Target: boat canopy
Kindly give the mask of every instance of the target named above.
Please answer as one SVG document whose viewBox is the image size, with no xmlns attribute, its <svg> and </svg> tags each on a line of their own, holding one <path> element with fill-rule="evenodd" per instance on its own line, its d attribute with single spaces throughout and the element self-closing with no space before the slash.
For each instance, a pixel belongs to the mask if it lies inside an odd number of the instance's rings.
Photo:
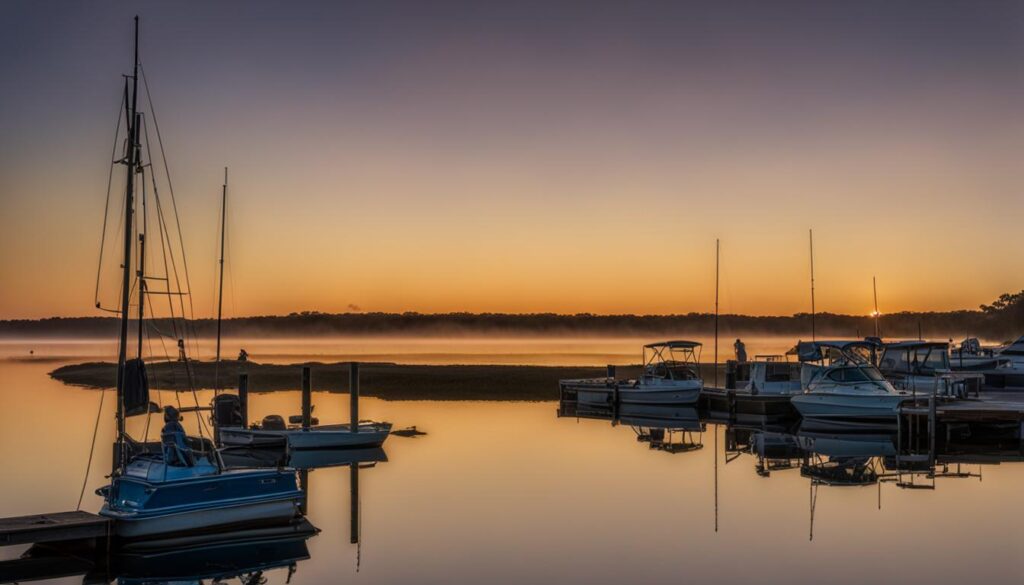
<svg viewBox="0 0 1024 585">
<path fill-rule="evenodd" d="M 801 341 L 788 353 L 797 355 L 799 361 L 804 362 L 822 360 L 831 350 L 835 350 L 851 361 L 861 362 L 865 360 L 854 351 L 859 349 L 871 351 L 877 348 L 877 343 L 865 340 L 834 340 L 830 341 L 815 341 L 807 342 Z"/>
<path fill-rule="evenodd" d="M 700 342 L 681 340 L 675 340 L 673 341 L 669 341 L 653 343 L 645 345 L 644 348 L 651 349 L 662 348 L 666 347 L 670 349 L 692 349 L 703 346 Z"/>
<path fill-rule="evenodd" d="M 948 349 L 949 345 L 948 342 L 940 342 L 926 341 L 913 340 L 909 341 L 904 341 L 884 344 L 884 349 L 907 349 L 930 348 L 943 348 Z"/>
</svg>

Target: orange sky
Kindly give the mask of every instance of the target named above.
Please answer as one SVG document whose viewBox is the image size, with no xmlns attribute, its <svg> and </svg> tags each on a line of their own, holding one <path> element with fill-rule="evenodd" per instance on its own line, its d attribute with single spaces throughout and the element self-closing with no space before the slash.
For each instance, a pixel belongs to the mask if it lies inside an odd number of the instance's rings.
<svg viewBox="0 0 1024 585">
<path fill-rule="evenodd" d="M 221 168 L 231 166 L 228 316 L 312 310 L 553 312 L 670 313 L 713 310 L 714 238 L 722 239 L 722 311 L 782 315 L 809 310 L 807 229 L 815 229 L 817 310 L 861 314 L 871 311 L 871 277 L 878 276 L 881 311 L 971 308 L 1024 286 L 1022 167 L 1021 15 L 1012 13 L 938 14 L 926 22 L 899 11 L 867 15 L 795 12 L 787 25 L 761 18 L 697 22 L 692 36 L 676 34 L 692 20 L 641 13 L 632 19 L 519 18 L 369 13 L 332 21 L 333 13 L 301 15 L 278 27 L 274 12 L 238 21 L 216 6 L 186 13 L 164 5 L 143 3 L 143 61 L 150 77 L 181 211 L 198 315 L 212 313 Z M 0 26 L 12 51 L 0 51 L 0 71 L 16 81 L 0 116 L 0 318 L 98 314 L 91 309 L 108 161 L 122 74 L 129 64 L 130 23 L 117 11 L 60 16 L 53 22 L 29 5 Z M 62 33 L 49 45 L 31 32 L 46 25 Z"/>
</svg>

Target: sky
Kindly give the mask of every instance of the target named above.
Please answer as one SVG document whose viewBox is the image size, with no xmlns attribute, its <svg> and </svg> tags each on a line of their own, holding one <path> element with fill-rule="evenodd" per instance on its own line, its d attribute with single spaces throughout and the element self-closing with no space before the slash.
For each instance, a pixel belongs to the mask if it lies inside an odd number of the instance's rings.
<svg viewBox="0 0 1024 585">
<path fill-rule="evenodd" d="M 872 278 L 877 276 L 880 311 L 969 309 L 1024 286 L 1024 246 L 1020 246 L 1024 177 L 1024 4 L 1017 2 L 502 2 L 63 2 L 7 0 L 0 4 L 0 318 L 97 315 L 93 303 L 108 174 L 124 74 L 131 72 L 132 15 L 141 16 L 141 54 L 174 185 L 197 316 L 214 311 L 222 168 L 230 166 L 226 316 L 318 311 L 681 313 L 714 309 L 715 240 L 721 241 L 721 310 L 729 313 L 788 314 L 810 310 L 808 230 L 813 229 L 817 310 L 867 315 L 872 309 Z M 115 208 L 124 177 L 115 174 Z"/>
</svg>

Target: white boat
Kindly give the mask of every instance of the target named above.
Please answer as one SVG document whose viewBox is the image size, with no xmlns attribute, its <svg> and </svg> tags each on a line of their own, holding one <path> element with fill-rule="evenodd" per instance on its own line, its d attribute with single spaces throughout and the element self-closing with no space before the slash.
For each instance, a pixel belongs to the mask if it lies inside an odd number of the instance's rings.
<svg viewBox="0 0 1024 585">
<path fill-rule="evenodd" d="M 879 370 L 896 389 L 919 395 L 934 395 L 944 397 L 967 397 L 969 393 L 976 393 L 980 390 L 983 378 L 981 374 L 965 372 L 955 372 L 950 368 L 949 351 L 949 344 L 945 342 L 934 342 L 914 340 L 885 344 L 878 365 Z"/>
<path fill-rule="evenodd" d="M 626 404 L 649 405 L 692 405 L 698 401 L 703 385 L 699 369 L 699 351 L 702 344 L 692 341 L 667 341 L 645 345 L 642 350 L 643 368 L 641 376 L 637 379 L 619 380 L 610 377 L 586 379 L 560 380 L 560 386 L 563 393 L 575 393 L 578 403 L 594 405 Z"/>
<path fill-rule="evenodd" d="M 950 351 L 950 366 L 954 371 L 978 373 L 984 377 L 984 389 L 998 391 L 1017 391 L 1024 390 L 1024 335 L 1012 343 L 999 347 L 983 347 L 977 339 L 969 338 L 960 343 L 960 347 Z"/>
<path fill-rule="evenodd" d="M 870 361 L 868 357 L 872 343 L 862 341 L 820 341 L 799 343 L 797 349 L 798 356 L 803 363 L 801 376 L 804 384 L 804 393 L 790 399 L 803 418 L 844 428 L 895 423 L 899 407 L 904 402 L 913 399 L 912 394 L 896 390 Z"/>
<path fill-rule="evenodd" d="M 290 417 L 288 425 L 280 415 L 267 415 L 258 423 L 246 425 L 239 395 L 224 393 L 215 397 L 212 406 L 215 431 L 220 445 L 226 447 L 244 447 L 256 449 L 286 449 L 295 450 L 365 448 L 380 447 L 389 436 L 392 426 L 389 422 L 359 421 L 354 433 L 351 424 L 337 424 L 321 425 L 311 416 L 307 426 L 302 425 L 302 416 Z"/>
<path fill-rule="evenodd" d="M 358 426 L 356 432 L 352 432 L 350 424 L 319 425 L 303 428 L 297 425 L 277 425 L 270 423 L 265 419 L 261 425 L 250 428 L 234 427 L 222 427 L 218 429 L 219 442 L 225 446 L 267 447 L 284 446 L 294 450 L 319 449 L 364 448 L 381 446 L 390 434 L 392 424 L 385 422 L 361 422 Z"/>
</svg>

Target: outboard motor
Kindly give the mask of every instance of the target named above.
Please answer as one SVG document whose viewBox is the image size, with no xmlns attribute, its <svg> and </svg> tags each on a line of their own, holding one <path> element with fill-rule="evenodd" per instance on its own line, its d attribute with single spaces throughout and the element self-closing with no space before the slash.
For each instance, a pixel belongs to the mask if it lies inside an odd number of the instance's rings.
<svg viewBox="0 0 1024 585">
<path fill-rule="evenodd" d="M 241 427 L 243 423 L 240 400 L 236 394 L 218 394 L 213 401 L 213 421 L 215 426 L 219 428 L 236 427 Z"/>
<path fill-rule="evenodd" d="M 279 415 L 273 414 L 264 417 L 261 424 L 261 428 L 265 430 L 286 430 L 287 428 L 283 418 Z"/>
</svg>

